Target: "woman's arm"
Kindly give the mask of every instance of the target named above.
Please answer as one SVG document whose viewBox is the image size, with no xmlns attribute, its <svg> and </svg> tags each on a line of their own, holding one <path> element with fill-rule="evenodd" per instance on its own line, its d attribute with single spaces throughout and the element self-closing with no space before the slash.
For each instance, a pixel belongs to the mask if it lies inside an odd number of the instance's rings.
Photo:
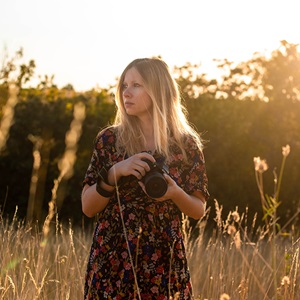
<svg viewBox="0 0 300 300">
<path fill-rule="evenodd" d="M 139 179 L 141 179 L 150 168 L 149 165 L 142 159 L 147 159 L 153 162 L 156 160 L 151 155 L 145 152 L 140 153 L 130 157 L 113 165 L 109 170 L 107 176 L 107 183 L 101 181 L 98 183 L 102 189 L 109 192 L 113 192 L 118 181 L 121 177 L 126 176 L 133 175 Z M 97 192 L 96 188 L 96 184 L 90 186 L 86 184 L 83 189 L 82 194 L 82 210 L 85 215 L 89 217 L 92 217 L 103 210 L 109 202 L 109 197 L 104 197 Z"/>
<path fill-rule="evenodd" d="M 197 220 L 204 216 L 205 211 L 206 207 L 206 203 L 203 195 L 200 191 L 196 191 L 192 194 L 191 195 L 187 194 L 184 190 L 177 186 L 178 188 L 176 193 L 175 191 L 173 198 L 171 198 L 172 200 L 183 213 L 188 216 L 196 220 Z"/>
<path fill-rule="evenodd" d="M 185 192 L 182 188 L 178 186 L 174 180 L 168 175 L 164 173 L 164 176 L 167 181 L 168 185 L 168 189 L 164 196 L 160 198 L 156 198 L 157 201 L 163 201 L 171 199 L 183 213 L 192 218 L 196 220 L 202 218 L 205 212 L 206 204 L 204 195 L 199 191 L 195 191 L 190 195 Z M 142 182 L 138 182 L 143 189 L 145 193 L 146 193 L 144 184 Z"/>
<path fill-rule="evenodd" d="M 82 210 L 84 214 L 88 217 L 92 217 L 103 210 L 105 208 L 109 201 L 109 197 L 104 197 L 99 194 L 96 190 L 96 184 L 90 186 L 87 184 L 83 187 L 81 200 L 82 204 Z M 115 187 L 111 186 L 108 185 L 102 182 L 100 182 L 101 187 L 106 190 L 109 191 L 114 191 Z"/>
</svg>

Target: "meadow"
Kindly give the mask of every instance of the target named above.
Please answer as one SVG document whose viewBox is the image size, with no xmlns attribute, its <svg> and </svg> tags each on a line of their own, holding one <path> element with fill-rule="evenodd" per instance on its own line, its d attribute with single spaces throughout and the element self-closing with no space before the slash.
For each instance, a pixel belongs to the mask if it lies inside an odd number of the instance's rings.
<svg viewBox="0 0 300 300">
<path fill-rule="evenodd" d="M 195 300 L 300 300 L 299 248 L 300 248 L 299 228 L 296 224 L 300 209 L 296 210 L 286 225 L 279 226 L 278 208 L 280 204 L 280 190 L 285 162 L 290 150 L 288 145 L 282 148 L 283 159 L 279 174 L 274 173 L 274 194 L 270 196 L 264 193 L 263 174 L 268 168 L 265 161 L 258 157 L 254 158 L 255 175 L 261 203 L 257 208 L 257 213 L 249 213 L 248 208 L 240 212 L 238 208 L 225 214 L 222 205 L 222 199 L 210 199 L 206 214 L 197 224 L 190 224 L 188 219 L 183 218 L 183 230 L 194 290 Z M 85 116 L 85 106 L 79 102 L 74 107 L 74 116 L 65 140 L 66 144 L 65 154 L 59 160 L 59 176 L 55 179 L 47 218 L 40 223 L 31 223 L 32 212 L 27 210 L 27 221 L 18 217 L 20 213 L 16 207 L 14 218 L 7 219 L 3 212 L 5 205 L 0 208 L 0 299 L 7 300 L 39 299 L 44 300 L 52 300 L 82 299 L 85 271 L 94 228 L 85 224 L 75 226 L 71 223 L 61 222 L 56 211 L 58 186 L 72 176 L 79 141 Z M 5 147 L 10 127 L 13 122 L 13 113 L 17 98 L 17 90 L 12 89 L 6 109 L 3 114 L 0 130 L 1 134 L 0 149 Z M 34 145 L 33 152 L 33 168 L 29 200 L 35 198 L 37 189 L 36 185 L 41 162 L 41 154 L 38 147 L 39 139 L 30 136 Z M 259 217 L 262 212 L 263 218 Z"/>
<path fill-rule="evenodd" d="M 296 232 L 291 232 L 279 235 L 274 235 L 268 226 L 256 226 L 256 217 L 252 220 L 248 220 L 246 212 L 232 211 L 224 218 L 222 214 L 222 207 L 215 199 L 216 214 L 214 218 L 215 225 L 212 230 L 206 230 L 207 220 L 210 213 L 209 209 L 204 218 L 198 222 L 196 226 L 191 226 L 188 219 L 183 219 L 183 226 L 194 289 L 195 299 L 200 300 L 209 299 L 213 300 L 242 299 L 256 300 L 275 299 L 295 300 L 300 299 L 299 249 L 300 241 Z M 73 228 L 71 223 L 64 225 L 59 222 L 56 214 L 51 222 L 45 221 L 42 227 L 37 224 L 29 225 L 17 219 L 17 210 L 15 216 L 10 223 L 0 214 L 0 234 L 1 238 L 0 253 L 1 274 L 0 279 L 0 299 L 14 300 L 33 299 L 55 299 L 59 300 L 76 299 L 82 299 L 85 269 L 92 237 L 92 228 L 79 227 Z"/>
<path fill-rule="evenodd" d="M 270 196 L 264 193 L 263 174 L 268 168 L 265 160 L 255 157 L 254 162 L 255 176 L 261 199 L 261 209 L 263 213 L 263 220 L 259 220 L 256 213 L 251 220 L 248 216 L 248 209 L 240 213 L 238 207 L 224 216 L 222 206 L 217 200 L 211 199 L 204 217 L 195 224 L 190 224 L 189 219 L 183 217 L 183 230 L 194 290 L 195 300 L 236 300 L 295 300 L 300 299 L 299 249 L 300 241 L 298 229 L 293 224 L 299 213 L 299 208 L 286 226 L 280 227 L 278 222 L 277 209 L 280 204 L 279 197 L 282 178 L 286 159 L 291 149 L 287 144 L 282 150 L 283 157 L 279 175 L 274 178 L 274 195 Z M 47 217 L 42 224 L 27 222 L 18 218 L 18 209 L 16 208 L 14 217 L 9 221 L 0 210 L 0 263 L 1 267 L 0 278 L 0 299 L 7 300 L 22 300 L 29 299 L 54 300 L 82 299 L 85 270 L 92 238 L 93 226 L 77 226 L 73 228 L 71 222 L 62 224 L 56 211 L 57 190 L 62 179 L 72 164 L 68 163 L 62 163 L 60 176 L 55 180 Z M 69 161 L 70 153 L 62 158 L 62 162 Z M 169 299 L 176 299 L 176 294 Z"/>
</svg>

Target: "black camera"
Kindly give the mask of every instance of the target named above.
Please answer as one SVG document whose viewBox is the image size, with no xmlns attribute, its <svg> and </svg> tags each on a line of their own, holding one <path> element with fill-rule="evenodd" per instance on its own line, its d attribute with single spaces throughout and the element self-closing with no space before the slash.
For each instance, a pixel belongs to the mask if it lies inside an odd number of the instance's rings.
<svg viewBox="0 0 300 300">
<path fill-rule="evenodd" d="M 166 192 L 168 188 L 168 184 L 166 180 L 163 175 L 165 173 L 169 174 L 168 173 L 168 168 L 164 163 L 164 159 L 158 158 L 154 163 L 147 159 L 141 159 L 144 161 L 149 165 L 150 169 L 143 177 L 140 181 L 144 183 L 145 189 L 148 195 L 153 198 L 159 198 L 163 196 Z"/>
</svg>

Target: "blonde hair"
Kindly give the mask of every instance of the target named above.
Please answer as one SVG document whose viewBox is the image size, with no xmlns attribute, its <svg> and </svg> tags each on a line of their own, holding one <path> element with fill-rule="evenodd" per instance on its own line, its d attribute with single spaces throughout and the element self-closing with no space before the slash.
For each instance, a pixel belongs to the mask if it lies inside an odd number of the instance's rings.
<svg viewBox="0 0 300 300">
<path fill-rule="evenodd" d="M 142 77 L 144 86 L 153 103 L 150 114 L 153 119 L 153 124 L 155 149 L 167 159 L 170 157 L 170 146 L 176 144 L 180 149 L 186 159 L 186 152 L 184 148 L 184 138 L 188 135 L 192 136 L 201 150 L 202 144 L 200 138 L 197 133 L 189 124 L 186 117 L 186 110 L 182 105 L 180 95 L 177 84 L 171 75 L 167 64 L 162 60 L 158 58 L 143 58 L 134 60 L 126 67 L 121 76 L 118 83 L 116 93 L 116 102 L 118 109 L 116 115 L 114 124 L 117 128 L 117 148 L 120 152 L 122 148 L 129 156 L 147 149 L 144 149 L 146 139 L 139 125 L 139 121 L 137 117 L 128 115 L 125 110 L 122 91 L 123 84 L 126 73 L 130 68 L 135 68 Z"/>
</svg>

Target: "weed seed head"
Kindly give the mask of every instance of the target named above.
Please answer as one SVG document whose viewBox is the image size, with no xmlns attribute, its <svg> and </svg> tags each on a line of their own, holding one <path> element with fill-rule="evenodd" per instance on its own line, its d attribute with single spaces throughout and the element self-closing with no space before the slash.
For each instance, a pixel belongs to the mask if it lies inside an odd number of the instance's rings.
<svg viewBox="0 0 300 300">
<path fill-rule="evenodd" d="M 231 225 L 229 225 L 227 229 L 227 233 L 232 236 L 236 233 L 237 230 L 236 230 L 235 226 Z"/>
<path fill-rule="evenodd" d="M 288 276 L 284 276 L 282 279 L 281 284 L 283 286 L 289 286 L 290 284 L 290 280 Z"/>
<path fill-rule="evenodd" d="M 262 173 L 265 172 L 268 168 L 268 164 L 267 166 L 266 160 L 261 160 L 261 158 L 259 157 L 254 157 L 254 159 L 255 171 L 260 172 L 258 173 Z"/>
<path fill-rule="evenodd" d="M 224 293 L 220 296 L 220 300 L 230 300 L 230 296 L 228 294 Z"/>
<path fill-rule="evenodd" d="M 239 222 L 240 218 L 240 216 L 238 212 L 237 211 L 233 211 L 232 214 L 233 219 L 235 222 Z"/>
<path fill-rule="evenodd" d="M 287 143 L 287 145 L 282 147 L 282 154 L 285 158 L 286 157 L 289 155 L 290 151 L 290 147 Z"/>
</svg>

